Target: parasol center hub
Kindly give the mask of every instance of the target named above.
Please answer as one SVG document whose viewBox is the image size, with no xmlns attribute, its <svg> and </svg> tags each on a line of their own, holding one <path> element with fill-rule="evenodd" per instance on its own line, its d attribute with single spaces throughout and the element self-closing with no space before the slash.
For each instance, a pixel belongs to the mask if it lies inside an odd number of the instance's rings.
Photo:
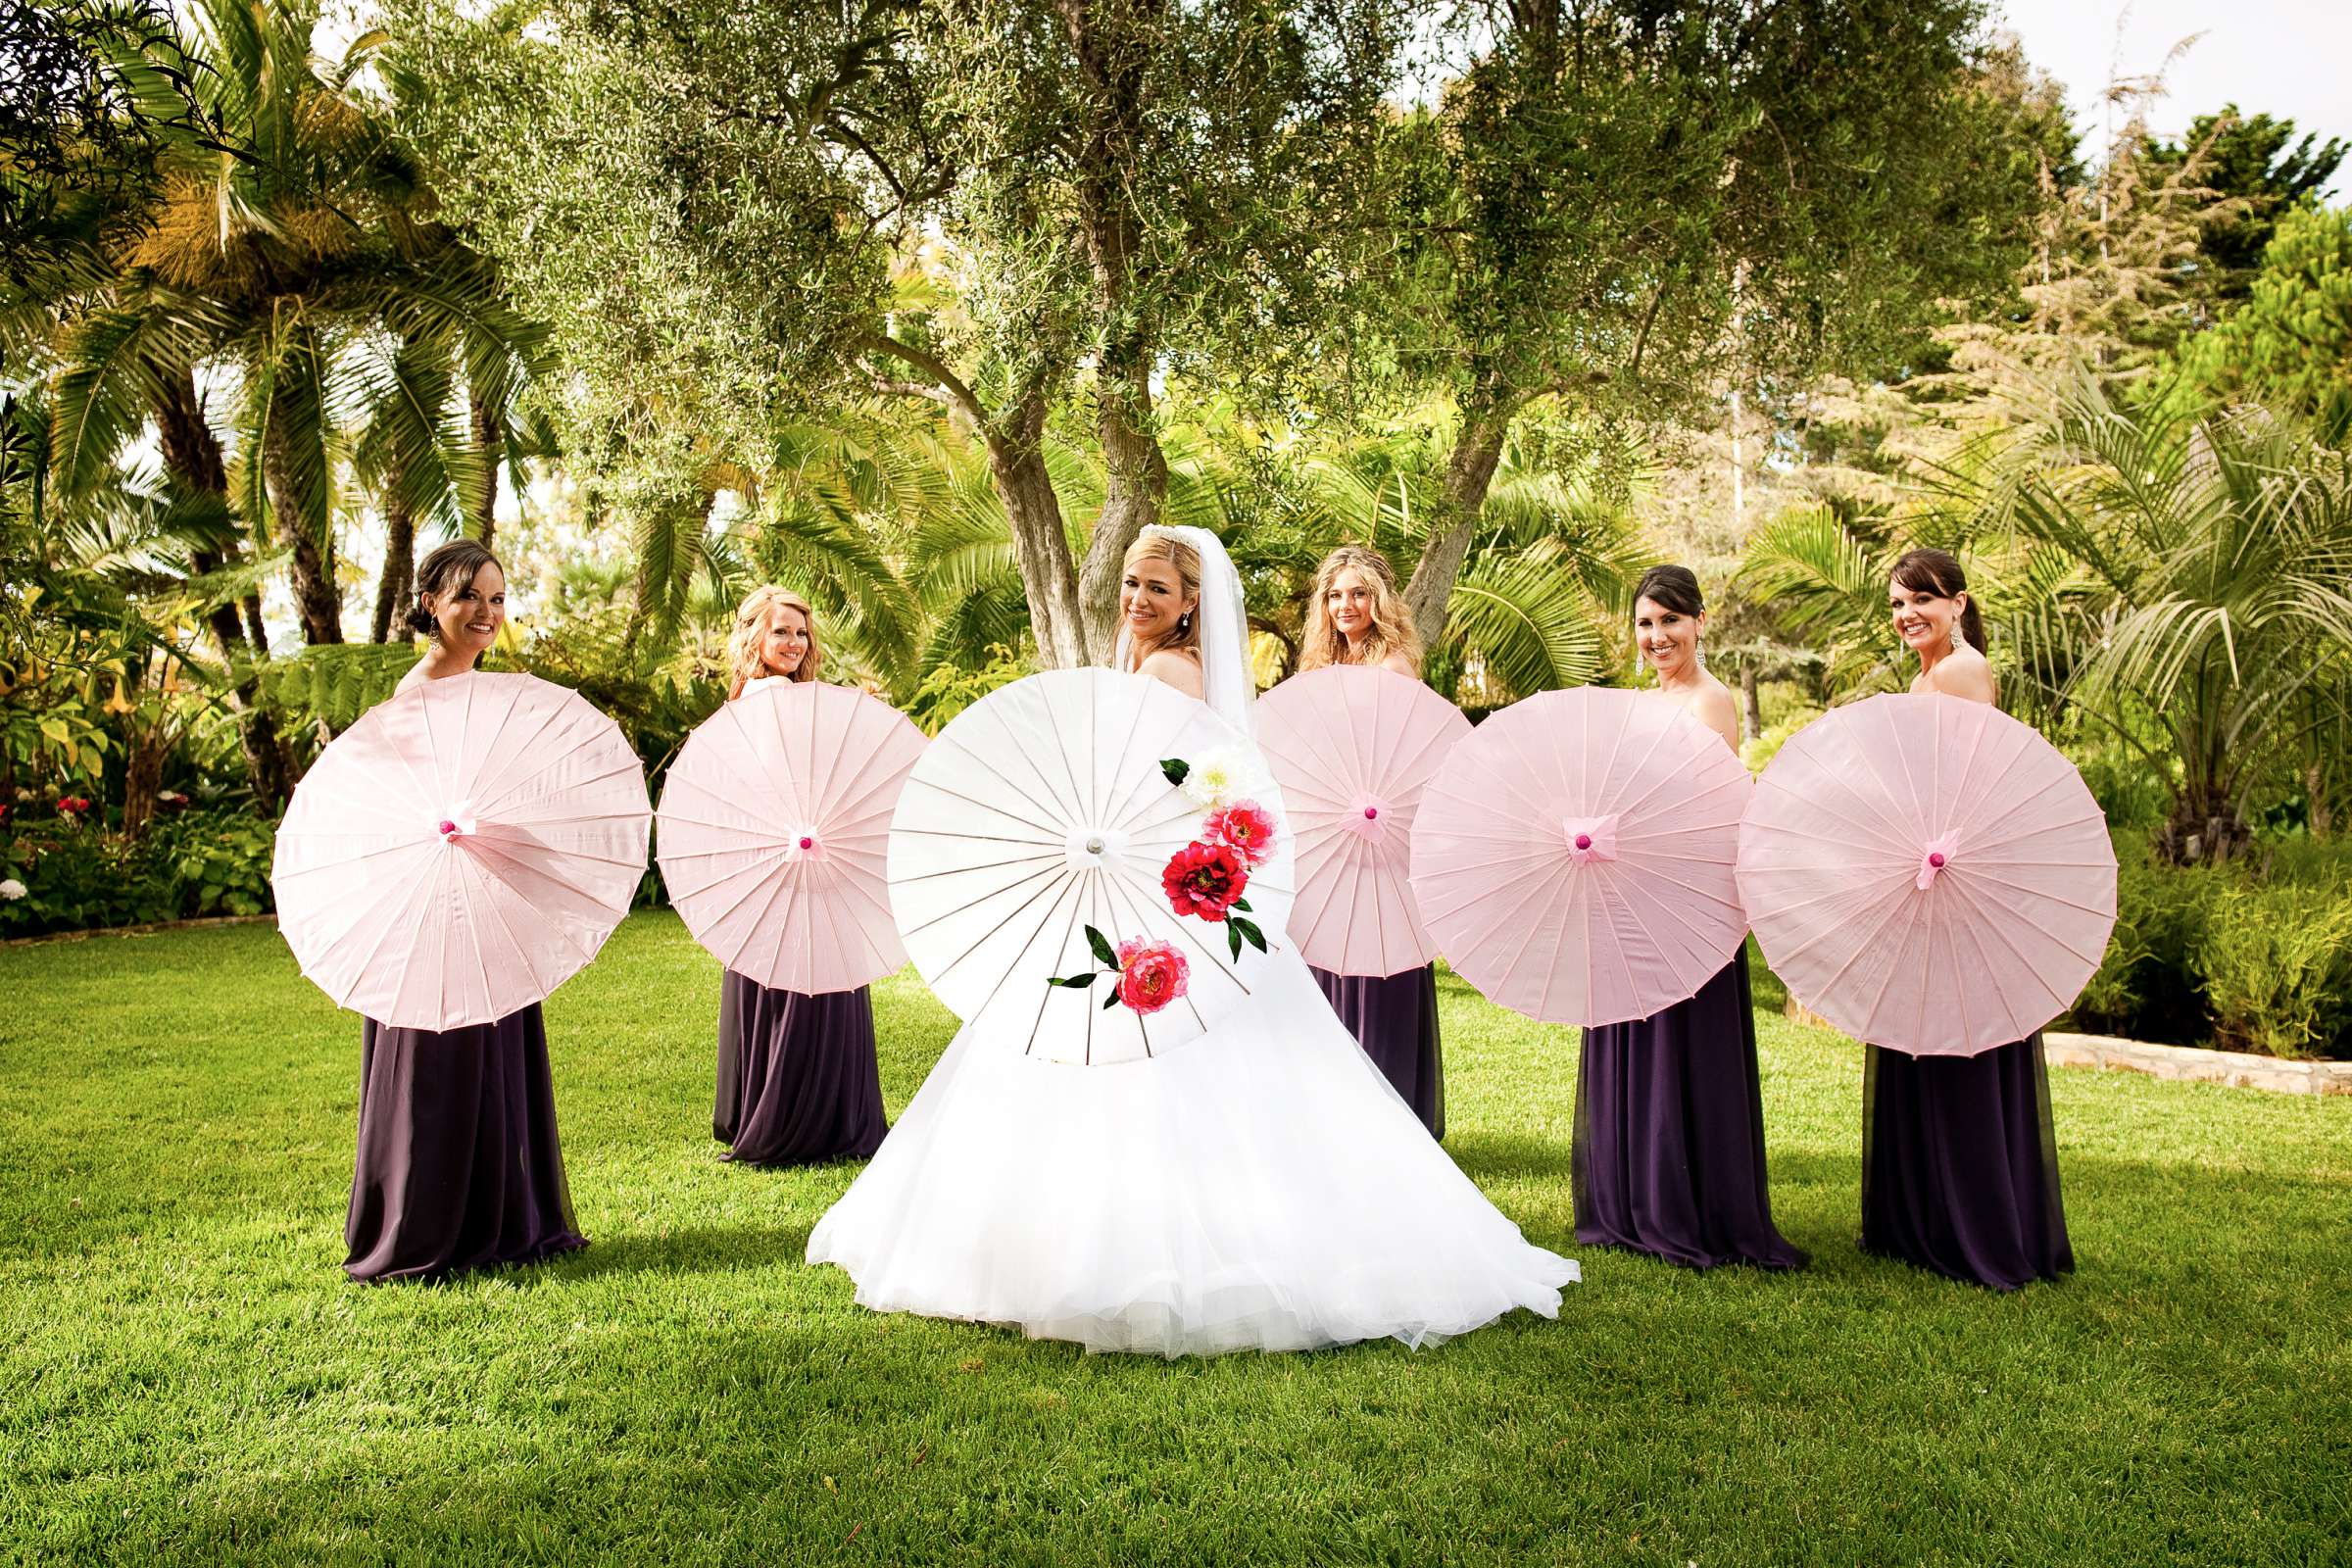
<svg viewBox="0 0 2352 1568">
<path fill-rule="evenodd" d="M 810 824 L 792 829 L 785 837 L 785 858 L 789 861 L 808 861 L 820 860 L 825 858 L 825 843 L 823 837 Z"/>
<path fill-rule="evenodd" d="M 1340 822 L 1342 827 L 1370 843 L 1382 843 L 1388 835 L 1393 814 L 1391 803 L 1378 796 L 1363 794 L 1351 800 Z"/>
<path fill-rule="evenodd" d="M 1562 819 L 1561 831 L 1565 849 L 1571 861 L 1581 864 L 1614 860 L 1618 858 L 1616 842 L 1619 818 L 1617 812 L 1602 815 Z"/>
<path fill-rule="evenodd" d="M 1065 838 L 1065 860 L 1071 869 L 1083 872 L 1093 870 L 1112 870 L 1120 864 L 1126 845 L 1125 835 L 1115 829 L 1101 826 L 1083 825 L 1071 830 Z"/>
<path fill-rule="evenodd" d="M 1958 850 L 1956 835 L 1946 834 L 1924 844 L 1915 881 L 1916 890 L 1926 891 L 1932 888 L 1938 876 L 1949 865 L 1951 858 Z"/>
<path fill-rule="evenodd" d="M 475 833 L 477 824 L 469 809 L 469 803 L 460 803 L 436 821 L 434 831 L 444 842 L 453 843 L 459 838 Z"/>
</svg>

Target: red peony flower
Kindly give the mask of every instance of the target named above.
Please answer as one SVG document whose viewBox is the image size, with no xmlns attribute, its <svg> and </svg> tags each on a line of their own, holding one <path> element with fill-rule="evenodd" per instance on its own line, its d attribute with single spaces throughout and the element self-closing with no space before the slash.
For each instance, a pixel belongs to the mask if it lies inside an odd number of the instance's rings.
<svg viewBox="0 0 2352 1568">
<path fill-rule="evenodd" d="M 1203 840 L 1233 849 L 1250 868 L 1263 864 L 1274 853 L 1276 829 L 1270 814 L 1253 802 L 1241 801 L 1214 812 L 1204 821 Z"/>
<path fill-rule="evenodd" d="M 76 814 L 87 810 L 89 807 L 88 799 L 76 796 L 61 797 L 56 806 L 60 813 Z"/>
<path fill-rule="evenodd" d="M 1190 968 L 1184 956 L 1169 944 L 1129 941 L 1119 946 L 1119 996 L 1124 1004 L 1141 1015 L 1155 1012 L 1186 994 Z"/>
<path fill-rule="evenodd" d="M 1233 904 L 1245 894 L 1249 875 L 1238 853 L 1225 845 L 1196 841 L 1175 853 L 1163 870 L 1163 889 L 1177 914 L 1193 914 L 1209 921 L 1223 921 Z"/>
</svg>

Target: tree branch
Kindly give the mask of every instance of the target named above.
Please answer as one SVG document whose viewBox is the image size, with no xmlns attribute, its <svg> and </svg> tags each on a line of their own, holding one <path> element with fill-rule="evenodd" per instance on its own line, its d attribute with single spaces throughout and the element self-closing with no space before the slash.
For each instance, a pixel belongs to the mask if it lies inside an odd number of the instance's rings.
<svg viewBox="0 0 2352 1568">
<path fill-rule="evenodd" d="M 942 400 L 959 409 L 977 423 L 986 424 L 987 411 L 970 387 L 939 359 L 925 351 L 877 331 L 865 334 L 864 347 L 897 359 L 929 376 L 945 396 Z"/>
</svg>

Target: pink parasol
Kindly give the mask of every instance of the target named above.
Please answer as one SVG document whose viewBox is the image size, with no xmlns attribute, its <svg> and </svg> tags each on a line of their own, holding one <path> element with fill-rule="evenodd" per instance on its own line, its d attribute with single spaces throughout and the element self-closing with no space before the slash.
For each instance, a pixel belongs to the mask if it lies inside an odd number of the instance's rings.
<svg viewBox="0 0 2352 1568">
<path fill-rule="evenodd" d="M 650 814 L 640 762 L 615 723 L 575 692 L 527 674 L 475 672 L 421 683 L 377 705 L 324 750 L 301 782 L 276 836 L 273 875 L 280 928 L 306 974 L 338 1004 L 391 1026 L 439 1031 L 489 1023 L 544 999 L 590 960 L 628 909 L 644 873 Z"/>
<path fill-rule="evenodd" d="M 1299 881 L 1288 931 L 1308 962 L 1343 975 L 1388 976 L 1428 963 L 1439 952 L 1423 925 L 1407 877 L 1412 826 L 1424 788 L 1453 746 L 1472 730 L 1459 710 L 1418 681 L 1379 667 L 1334 665 L 1293 678 L 1261 697 L 1256 710 L 1262 749 L 1279 783 L 1296 838 Z"/>
<path fill-rule="evenodd" d="M 1454 969 L 1500 1004 L 1544 1021 L 1595 1025 L 1642 1017 L 1692 996 L 1736 955 L 1746 930 L 1734 880 L 1740 819 L 1750 788 L 1746 771 L 1718 736 L 1672 702 L 1651 693 L 1586 688 L 1539 694 L 1493 715 L 1455 746 L 1424 793 L 1412 839 L 1412 883 L 1425 922 Z"/>
<path fill-rule="evenodd" d="M 2070 1006 L 2100 962 L 2116 915 L 2115 860 L 2103 814 L 2073 765 L 2032 728 L 1986 705 L 1936 694 L 1886 695 L 1837 710 L 1797 731 L 1763 773 L 1740 834 L 1739 882 L 1764 955 L 1796 1000 L 1859 1040 L 1918 1054 L 1970 1054 L 2025 1038 Z"/>
<path fill-rule="evenodd" d="M 659 860 L 671 901 L 695 938 L 728 968 L 771 988 L 809 994 L 853 990 L 898 970 L 906 960 L 893 922 L 884 871 L 891 816 L 907 774 L 924 751 L 925 737 L 904 715 L 865 693 L 836 685 L 775 681 L 724 705 L 693 732 L 667 773 L 660 808 Z"/>
</svg>

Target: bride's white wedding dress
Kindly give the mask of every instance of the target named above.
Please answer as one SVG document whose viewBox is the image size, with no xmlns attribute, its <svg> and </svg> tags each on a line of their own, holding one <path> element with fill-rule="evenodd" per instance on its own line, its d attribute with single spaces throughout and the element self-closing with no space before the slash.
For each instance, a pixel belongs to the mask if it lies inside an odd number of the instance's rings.
<svg viewBox="0 0 2352 1568">
<path fill-rule="evenodd" d="M 1470 1331 L 1520 1307 L 1556 1317 L 1562 1286 L 1579 1279 L 1577 1263 L 1528 1244 L 1435 1143 L 1325 1002 L 1303 961 L 1287 949 L 1260 975 L 1252 1000 L 1181 1048 L 1152 1061 L 1089 1068 L 1041 1060 L 970 1024 L 958 1033 L 865 1171 L 812 1231 L 808 1258 L 846 1268 L 866 1307 L 1009 1325 L 1096 1349 L 1183 1354 L 1299 1349 L 1393 1336 L 1416 1348 Z M 1223 604 L 1232 569 L 1212 537 L 1186 529 L 1204 552 L 1202 602 Z M 1210 706 L 1249 720 L 1213 658 L 1206 672 Z M 1203 648 L 1220 647 L 1217 616 L 1203 619 Z"/>
</svg>

